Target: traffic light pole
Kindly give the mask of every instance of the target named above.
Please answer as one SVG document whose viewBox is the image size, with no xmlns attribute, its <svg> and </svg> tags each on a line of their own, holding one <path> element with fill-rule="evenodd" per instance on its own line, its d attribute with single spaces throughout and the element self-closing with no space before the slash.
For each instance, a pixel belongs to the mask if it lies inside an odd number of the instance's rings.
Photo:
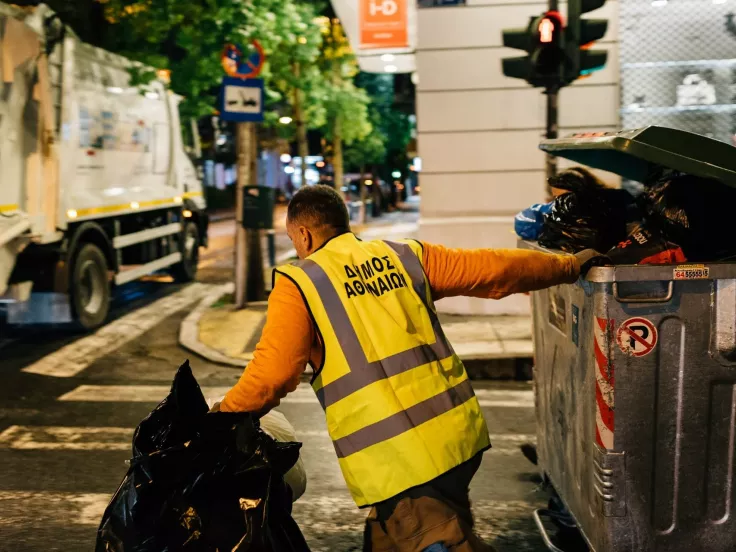
<svg viewBox="0 0 736 552">
<path fill-rule="evenodd" d="M 547 87 L 545 91 L 546 99 L 546 132 L 545 137 L 548 139 L 554 139 L 558 137 L 558 109 L 559 87 L 555 86 L 553 87 Z M 551 189 L 549 185 L 549 179 L 555 176 L 557 171 L 557 162 L 556 157 L 546 153 L 546 164 L 545 162 L 546 171 L 547 193 L 551 200 Z M 559 7 L 558 0 L 548 0 L 548 11 L 558 11 Z"/>
<path fill-rule="evenodd" d="M 559 87 L 549 87 L 545 89 L 546 100 L 546 132 L 545 137 L 548 139 L 554 139 L 558 137 L 558 109 Z M 546 153 L 546 168 L 547 192 L 551 197 L 551 189 L 549 185 L 549 179 L 555 176 L 557 171 L 557 161 L 555 156 Z"/>
</svg>

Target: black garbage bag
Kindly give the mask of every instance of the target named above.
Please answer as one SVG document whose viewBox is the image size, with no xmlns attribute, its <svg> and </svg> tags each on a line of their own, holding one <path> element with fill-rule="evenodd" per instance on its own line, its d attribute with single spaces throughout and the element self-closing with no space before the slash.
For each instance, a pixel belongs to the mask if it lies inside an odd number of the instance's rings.
<svg viewBox="0 0 736 552">
<path fill-rule="evenodd" d="M 690 261 L 713 261 L 736 255 L 736 243 L 733 239 L 733 214 L 736 207 L 736 190 L 716 181 L 677 173 L 672 173 L 663 177 L 648 187 L 639 200 L 645 210 L 648 222 L 660 229 L 667 240 L 679 244 Z"/>
<path fill-rule="evenodd" d="M 644 222 L 630 233 L 627 239 L 623 241 L 606 253 L 606 257 L 615 265 L 630 264 L 676 264 L 686 262 L 687 258 L 680 246 L 666 239 L 661 231 L 651 228 Z"/>
<path fill-rule="evenodd" d="M 96 552 L 171 552 L 180 550 L 198 552 L 232 551 L 237 552 L 308 552 L 309 548 L 291 515 L 291 494 L 282 476 L 297 462 L 301 443 L 277 443 L 261 430 L 255 417 L 247 413 L 208 413 L 207 405 L 187 361 L 177 371 L 170 393 L 137 428 L 133 440 L 133 455 L 128 472 L 105 512 L 98 532 Z"/>
<path fill-rule="evenodd" d="M 587 170 L 578 167 L 564 171 L 549 180 L 549 186 L 569 191 L 555 198 L 551 209 L 544 217 L 544 223 L 538 242 L 544 247 L 573 253 L 586 249 L 606 251 L 625 239 L 627 235 L 627 224 L 630 220 L 640 217 L 634 197 L 626 190 L 608 188 Z"/>
</svg>

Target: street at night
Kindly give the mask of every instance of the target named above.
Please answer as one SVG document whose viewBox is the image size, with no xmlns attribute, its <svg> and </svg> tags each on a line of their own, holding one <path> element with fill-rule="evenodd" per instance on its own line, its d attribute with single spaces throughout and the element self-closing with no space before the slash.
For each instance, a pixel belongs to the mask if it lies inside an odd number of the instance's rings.
<svg viewBox="0 0 736 552">
<path fill-rule="evenodd" d="M 736 0 L 309 0 L 0 0 L 0 552 L 736 552 L 736 244 L 733 221 L 736 202 Z"/>
</svg>

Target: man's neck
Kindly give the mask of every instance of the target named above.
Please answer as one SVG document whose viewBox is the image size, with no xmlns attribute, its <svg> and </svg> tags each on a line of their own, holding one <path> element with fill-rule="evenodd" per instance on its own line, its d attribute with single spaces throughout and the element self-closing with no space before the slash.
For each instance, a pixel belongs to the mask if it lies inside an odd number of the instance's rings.
<svg viewBox="0 0 736 552">
<path fill-rule="evenodd" d="M 349 230 L 345 232 L 337 232 L 331 233 L 325 236 L 318 236 L 316 242 L 316 246 L 310 254 L 310 255 L 318 251 L 324 247 L 328 242 L 340 236 L 351 232 Z"/>
</svg>

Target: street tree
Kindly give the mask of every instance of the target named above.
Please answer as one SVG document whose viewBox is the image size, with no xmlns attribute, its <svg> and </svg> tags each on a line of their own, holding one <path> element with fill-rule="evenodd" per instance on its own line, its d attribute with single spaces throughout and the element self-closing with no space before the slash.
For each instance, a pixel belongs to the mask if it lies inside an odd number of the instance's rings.
<svg viewBox="0 0 736 552">
<path fill-rule="evenodd" d="M 321 17 L 323 41 L 321 65 L 325 78 L 327 91 L 325 104 L 327 115 L 326 119 L 325 134 L 332 145 L 332 160 L 335 187 L 340 191 L 344 180 L 343 145 L 349 145 L 366 138 L 374 131 L 369 119 L 368 110 L 370 100 L 366 91 L 356 86 L 354 80 L 358 70 L 357 62 L 341 24 L 337 18 Z"/>
<path fill-rule="evenodd" d="M 272 108 L 266 119 L 266 126 L 277 126 L 280 115 L 290 115 L 294 126 L 280 126 L 279 130 L 282 137 L 295 139 L 298 155 L 302 158 L 301 185 L 304 180 L 304 164 L 308 153 L 307 128 L 319 128 L 324 124 L 326 92 L 323 77 L 316 63 L 319 56 L 322 43 L 322 35 L 315 8 L 311 5 L 293 0 L 254 0 L 246 9 L 252 24 L 248 26 L 246 33 L 256 36 L 263 33 L 264 29 L 260 21 L 267 21 L 269 40 L 263 45 L 269 55 L 264 76 L 269 94 L 268 106 Z"/>
<path fill-rule="evenodd" d="M 356 85 L 365 89 L 371 100 L 369 108 L 371 121 L 379 135 L 385 139 L 385 154 L 382 159 L 376 162 L 381 166 L 383 176 L 388 180 L 391 172 L 395 169 L 404 169 L 408 164 L 407 149 L 412 139 L 412 125 L 409 113 L 396 104 L 395 76 L 386 74 L 360 73 L 356 78 Z"/>
<path fill-rule="evenodd" d="M 185 98 L 181 106 L 182 114 L 186 117 L 197 117 L 213 114 L 217 90 L 223 75 L 223 70 L 220 63 L 220 53 L 226 43 L 245 44 L 251 39 L 247 32 L 248 15 L 245 4 L 240 0 L 225 0 L 194 2 L 174 2 L 167 0 L 108 0 L 104 3 L 106 18 L 111 27 L 98 45 L 154 68 L 170 70 L 171 89 Z M 142 74 L 141 79 L 150 78 L 150 74 Z"/>
</svg>

